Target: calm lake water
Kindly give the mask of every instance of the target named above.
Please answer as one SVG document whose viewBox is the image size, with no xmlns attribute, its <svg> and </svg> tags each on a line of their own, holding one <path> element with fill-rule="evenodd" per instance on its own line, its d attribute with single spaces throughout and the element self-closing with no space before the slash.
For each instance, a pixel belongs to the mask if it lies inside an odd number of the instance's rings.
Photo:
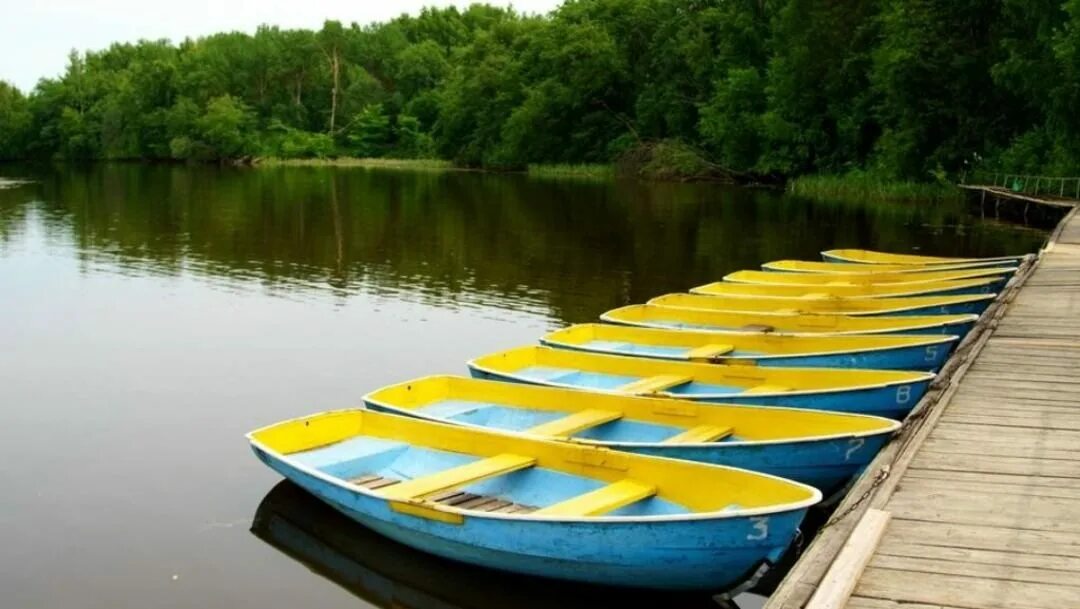
<svg viewBox="0 0 1080 609">
<path fill-rule="evenodd" d="M 656 596 L 567 587 L 465 568 L 412 552 L 368 534 L 286 484 L 252 457 L 242 434 L 255 427 L 319 410 L 357 405 L 362 394 L 382 385 L 432 373 L 465 373 L 466 358 L 531 342 L 545 331 L 669 291 L 679 291 L 776 258 L 816 258 L 818 250 L 846 246 L 976 256 L 1034 251 L 1046 236 L 1041 230 L 980 218 L 987 211 L 958 204 L 917 206 L 813 203 L 777 193 L 700 185 L 538 180 L 517 176 L 319 168 L 231 169 L 116 165 L 80 169 L 0 167 L 0 177 L 29 177 L 37 182 L 0 191 L 0 583 L 0 605 L 6 608 L 318 608 L 351 606 L 459 607 L 658 605 Z M 707 606 L 704 596 L 663 600 L 667 606 Z"/>
</svg>

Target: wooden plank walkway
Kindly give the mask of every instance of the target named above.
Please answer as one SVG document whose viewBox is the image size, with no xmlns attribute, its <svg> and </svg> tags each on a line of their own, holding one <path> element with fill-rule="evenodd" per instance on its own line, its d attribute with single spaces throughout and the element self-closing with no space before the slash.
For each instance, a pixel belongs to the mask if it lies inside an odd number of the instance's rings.
<svg viewBox="0 0 1080 609">
<path fill-rule="evenodd" d="M 872 507 L 890 513 L 891 519 L 862 573 L 846 606 L 852 609 L 1030 608 L 1035 609 L 1080 608 L 1080 217 L 1075 209 L 1063 221 L 1036 263 L 1021 271 L 1002 304 L 989 315 L 986 328 L 969 344 L 942 391 L 928 399 L 901 438 L 885 449 L 837 510 L 851 512 L 823 530 L 767 603 L 766 609 L 798 609 L 806 606 L 864 511 Z"/>
<path fill-rule="evenodd" d="M 1009 189 L 997 186 L 985 185 L 981 185 L 959 184 L 958 187 L 962 189 L 979 192 L 992 195 L 1000 198 L 1011 199 L 1028 202 L 1066 208 L 1070 208 L 1076 206 L 1076 200 L 1062 196 L 1056 196 L 1049 194 L 1034 195 L 1021 192 L 1016 192 Z"/>
</svg>

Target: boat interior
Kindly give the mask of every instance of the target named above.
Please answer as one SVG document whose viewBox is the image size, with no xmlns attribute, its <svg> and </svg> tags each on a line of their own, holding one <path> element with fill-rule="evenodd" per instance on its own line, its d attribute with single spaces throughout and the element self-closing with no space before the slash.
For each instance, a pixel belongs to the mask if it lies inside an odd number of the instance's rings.
<svg viewBox="0 0 1080 609">
<path fill-rule="evenodd" d="M 812 488 L 740 470 L 705 466 L 696 463 L 659 460 L 596 448 L 530 439 L 363 410 L 349 410 L 324 413 L 280 423 L 251 433 L 249 437 L 260 447 L 282 455 L 286 461 L 390 501 L 392 509 L 437 520 L 460 521 L 460 510 L 499 515 L 524 515 L 570 519 L 603 516 L 634 517 L 723 512 L 816 501 L 819 496 Z"/>
</svg>

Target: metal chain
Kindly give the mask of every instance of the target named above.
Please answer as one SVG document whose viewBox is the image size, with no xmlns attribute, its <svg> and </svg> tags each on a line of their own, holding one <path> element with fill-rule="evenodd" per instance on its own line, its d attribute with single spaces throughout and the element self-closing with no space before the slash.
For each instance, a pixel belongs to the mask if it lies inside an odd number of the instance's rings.
<svg viewBox="0 0 1080 609">
<path fill-rule="evenodd" d="M 872 495 L 876 488 L 880 486 L 889 476 L 891 469 L 891 465 L 885 465 L 879 470 L 870 486 L 859 498 L 846 508 L 840 514 L 835 514 L 823 525 L 819 531 L 825 529 L 838 523 L 853 512 Z"/>
</svg>

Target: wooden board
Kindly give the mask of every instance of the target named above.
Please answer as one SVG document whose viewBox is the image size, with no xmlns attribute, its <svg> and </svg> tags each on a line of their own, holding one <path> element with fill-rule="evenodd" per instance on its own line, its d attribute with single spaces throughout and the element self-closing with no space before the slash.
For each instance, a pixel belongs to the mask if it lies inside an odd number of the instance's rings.
<svg viewBox="0 0 1080 609">
<path fill-rule="evenodd" d="M 893 518 L 846 606 L 852 609 L 1053 608 L 1080 607 L 1080 470 L 1080 220 L 1075 208 L 1063 220 L 1035 265 L 1023 267 L 1002 296 L 1005 305 L 996 302 L 957 351 L 966 362 L 944 374 L 948 389 L 929 394 L 930 415 L 914 423 L 893 449 L 887 448 L 854 485 L 853 495 L 871 491 L 866 504 L 889 511 Z M 824 576 L 854 527 L 842 520 L 822 532 L 766 604 L 766 609 L 803 609 L 808 599 L 828 586 Z M 893 474 L 874 489 L 872 476 L 888 464 Z M 858 504 L 849 518 L 856 518 L 867 508 Z M 841 503 L 841 510 L 853 504 L 850 497 Z"/>
</svg>

